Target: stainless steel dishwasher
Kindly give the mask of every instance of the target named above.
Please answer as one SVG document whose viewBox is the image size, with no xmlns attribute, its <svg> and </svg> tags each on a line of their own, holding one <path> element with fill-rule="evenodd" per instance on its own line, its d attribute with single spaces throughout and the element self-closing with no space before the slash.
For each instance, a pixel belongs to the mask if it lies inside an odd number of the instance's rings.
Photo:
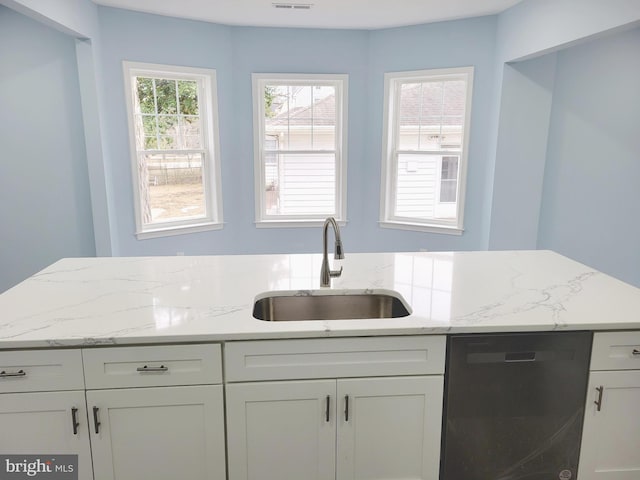
<svg viewBox="0 0 640 480">
<path fill-rule="evenodd" d="M 482 335 L 461 335 L 449 337 L 445 383 L 445 405 L 440 480 L 576 480 L 592 337 L 591 332 L 559 332 L 555 333 L 537 333 Z"/>
</svg>

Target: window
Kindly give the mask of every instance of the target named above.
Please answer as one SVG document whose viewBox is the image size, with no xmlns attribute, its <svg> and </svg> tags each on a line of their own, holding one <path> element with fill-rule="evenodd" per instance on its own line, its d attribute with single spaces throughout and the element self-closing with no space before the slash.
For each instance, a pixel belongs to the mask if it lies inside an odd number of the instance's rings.
<svg viewBox="0 0 640 480">
<path fill-rule="evenodd" d="M 333 216 L 339 221 L 346 221 L 346 127 L 347 75 L 323 75 L 253 74 L 256 221 L 258 226 L 314 226 L 329 216 Z"/>
<path fill-rule="evenodd" d="M 391 73 L 385 74 L 385 127 L 383 143 L 383 158 L 381 212 L 381 226 L 394 228 L 405 228 L 442 233 L 462 234 L 463 228 L 463 215 L 466 167 L 473 78 L 473 67 Z"/>
<path fill-rule="evenodd" d="M 458 157 L 452 156 L 448 157 L 443 157 L 441 165 L 442 165 L 440 177 L 440 186 L 439 203 L 456 203 L 458 180 Z"/>
<path fill-rule="evenodd" d="M 129 122 L 137 234 L 139 239 L 221 228 L 222 221 L 216 92 L 215 70 L 124 62 L 125 85 Z"/>
</svg>

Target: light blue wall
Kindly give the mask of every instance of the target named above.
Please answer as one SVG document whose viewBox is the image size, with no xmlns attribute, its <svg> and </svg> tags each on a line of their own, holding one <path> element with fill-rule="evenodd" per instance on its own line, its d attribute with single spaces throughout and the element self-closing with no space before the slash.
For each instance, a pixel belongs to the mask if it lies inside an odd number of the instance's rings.
<svg viewBox="0 0 640 480">
<path fill-rule="evenodd" d="M 118 231 L 115 218 L 116 211 L 115 207 L 114 190 L 109 167 L 105 161 L 109 156 L 109 144 L 103 132 L 104 114 L 106 107 L 106 96 L 99 58 L 100 42 L 99 36 L 95 36 L 90 40 L 75 39 L 76 54 L 85 139 L 85 144 L 91 199 L 95 244 L 97 256 L 111 256 L 117 251 Z"/>
<path fill-rule="evenodd" d="M 363 201 L 362 248 L 367 251 L 386 250 L 480 250 L 485 248 L 482 243 L 483 233 L 488 227 L 483 220 L 484 199 L 487 194 L 485 171 L 489 162 L 486 153 L 489 147 L 488 119 L 493 99 L 493 70 L 494 62 L 496 17 L 489 16 L 465 20 L 375 31 L 371 32 L 369 56 L 369 102 L 366 144 L 366 163 L 360 174 L 364 176 L 361 196 Z M 468 159 L 467 186 L 464 219 L 465 233 L 461 236 L 422 233 L 378 227 L 382 148 L 384 73 L 389 72 L 462 66 L 474 66 L 473 100 Z"/>
<path fill-rule="evenodd" d="M 89 0 L 0 0 L 0 3 L 22 14 L 58 30 L 75 38 L 93 39 L 97 34 L 98 25 L 96 12 L 97 6 Z"/>
<path fill-rule="evenodd" d="M 345 247 L 353 251 L 360 250 L 363 220 L 359 208 L 363 180 L 362 171 L 367 167 L 364 153 L 367 113 L 367 47 L 368 33 L 363 31 L 341 30 L 250 28 L 233 28 L 233 94 L 234 102 L 233 135 L 228 139 L 234 147 L 231 162 L 234 167 L 233 175 L 225 177 L 224 182 L 231 197 L 225 204 L 225 221 L 229 221 L 227 234 L 233 239 L 227 253 L 242 253 L 320 252 L 322 247 L 320 228 L 271 229 L 255 228 L 254 221 L 255 215 L 253 185 L 254 179 L 253 128 L 251 85 L 251 73 L 336 73 L 349 75 L 348 96 L 348 166 L 347 179 L 348 184 L 347 213 L 348 223 L 342 230 Z"/>
<path fill-rule="evenodd" d="M 0 5 L 0 139 L 2 158 L 0 165 L 0 292 L 62 257 L 95 255 L 90 199 L 75 53 L 75 44 L 73 39 Z"/>
<path fill-rule="evenodd" d="M 115 210 L 112 199 L 108 195 L 113 191 L 109 174 L 104 162 L 108 148 L 102 130 L 104 104 L 102 78 L 99 59 L 100 41 L 98 14 L 98 6 L 90 0 L 0 0 L 0 3 L 30 18 L 59 31 L 75 39 L 76 57 L 85 142 L 96 252 L 97 256 L 110 256 L 116 250 L 117 230 L 113 217 Z"/>
<path fill-rule="evenodd" d="M 487 193 L 483 224 L 491 225 L 491 229 L 486 229 L 483 244 L 484 248 L 531 248 L 531 227 L 537 218 L 529 219 L 521 232 L 511 232 L 505 222 L 510 207 L 497 202 L 527 203 L 529 213 L 543 192 L 539 174 L 545 162 L 544 156 L 537 154 L 546 148 L 545 140 L 548 129 L 548 95 L 534 83 L 542 85 L 549 82 L 551 72 L 547 66 L 539 73 L 535 64 L 526 65 L 524 70 L 518 73 L 516 63 L 510 66 L 507 62 L 522 61 L 560 50 L 569 46 L 588 41 L 616 30 L 629 28 L 640 21 L 640 3 L 636 0 L 612 0 L 605 2 L 598 0 L 524 0 L 498 15 L 495 66 L 494 102 L 488 118 L 490 139 L 486 175 Z M 528 160 L 536 162 L 539 166 L 525 166 L 525 162 L 519 162 L 527 171 L 535 173 L 535 185 L 527 184 L 526 193 L 534 195 L 533 199 L 527 200 L 505 196 L 511 188 L 512 164 L 504 148 L 511 142 L 507 133 L 513 127 L 505 119 L 505 113 L 517 107 L 508 104 L 515 100 L 517 104 L 528 104 L 526 88 L 532 88 L 531 94 L 542 100 L 541 106 L 534 107 L 536 122 L 530 122 L 535 132 L 527 142 L 535 151 L 538 158 L 528 154 Z M 519 89 L 522 95 L 520 99 L 514 95 Z M 538 75 L 542 81 L 534 80 Z M 518 119 L 521 124 L 527 120 Z"/>
<path fill-rule="evenodd" d="M 53 75 L 62 94 L 44 104 L 46 113 L 34 121 L 27 115 L 12 118 L 11 125 L 28 124 L 34 136 L 59 141 L 71 173 L 71 182 L 53 194 L 77 207 L 76 216 L 88 215 L 86 164 L 75 160 L 81 156 L 82 123 L 77 119 L 79 92 L 83 97 L 84 127 L 90 126 L 87 151 L 97 244 L 102 254 L 127 255 L 319 251 L 319 229 L 255 229 L 254 222 L 252 128 L 250 94 L 250 72 L 344 72 L 350 75 L 348 195 L 348 223 L 343 232 L 349 250 L 447 250 L 530 247 L 537 223 L 536 206 L 542 200 L 537 245 L 555 249 L 638 284 L 636 209 L 637 162 L 630 161 L 629 151 L 637 151 L 637 130 L 618 140 L 615 133 L 595 139 L 588 125 L 599 125 L 606 133 L 619 127 L 621 116 L 637 125 L 637 96 L 622 89 L 637 72 L 637 33 L 608 38 L 558 54 L 558 70 L 552 57 L 510 65 L 504 62 L 537 56 L 626 27 L 640 20 L 638 0 L 525 0 L 498 16 L 375 31 L 244 28 L 230 27 L 99 7 L 99 30 L 94 25 L 96 6 L 87 0 L 0 0 L 4 4 L 75 37 L 91 37 L 91 45 L 76 41 L 78 68 L 67 62 L 74 54 L 67 50 Z M 220 231 L 140 241 L 134 238 L 131 177 L 121 63 L 122 59 L 216 68 L 219 76 L 223 190 L 226 226 Z M 460 237 L 383 229 L 378 227 L 384 72 L 474 64 L 476 70 L 464 236 Z M 1 195 L 23 194 L 25 207 L 1 208 L 3 224 L 12 226 L 0 233 L 4 247 L 3 270 L 14 272 L 29 266 L 29 261 L 52 257 L 65 248 L 85 251 L 87 231 L 76 222 L 64 230 L 65 241 L 35 242 L 50 228 L 45 220 L 59 211 L 43 217 L 31 235 L 23 235 L 30 202 L 49 203 L 26 195 L 33 180 L 25 169 L 2 162 Z M 24 63 L 33 60 L 33 67 L 46 72 L 52 68 L 52 60 L 66 40 L 18 16 L 16 21 L 0 31 L 3 83 Z M 595 158 L 595 152 L 606 153 L 625 174 L 604 182 L 605 164 Z M 613 206 L 596 200 L 591 192 L 597 187 L 611 198 L 632 197 Z M 509 228 L 517 211 L 527 211 L 520 232 Z M 615 61 L 622 75 L 609 75 L 597 68 Z M 20 245 L 28 261 L 10 259 Z M 600 93 L 610 76 L 615 80 L 613 89 Z M 2 94 L 10 105 L 17 100 L 4 89 Z M 550 96 L 549 89 L 557 72 L 558 85 Z M 620 41 L 624 59 L 611 45 Z M 47 182 L 63 169 L 47 171 Z M 534 180 L 516 187 L 515 178 Z M 584 233 L 602 225 L 598 235 Z M 528 118 L 518 116 L 520 109 L 528 111 Z M 25 135 L 22 131 L 19 146 L 24 149 Z M 526 144 L 524 155 L 514 154 Z M 41 145 L 28 145 L 35 153 Z M 61 109 L 53 100 L 65 101 Z M 612 110 L 618 102 L 626 108 Z M 9 10 L 2 11 L 5 24 Z M 7 109 L 0 116 L 5 122 Z"/>
<path fill-rule="evenodd" d="M 539 247 L 553 249 L 640 287 L 640 33 L 640 29 L 636 29 L 559 52 L 549 137 L 539 233 Z"/>
<path fill-rule="evenodd" d="M 491 104 L 493 55 L 495 46 L 495 16 L 380 31 L 290 29 L 230 27 L 104 8 L 100 8 L 105 86 L 109 85 L 106 117 L 118 223 L 120 255 L 235 253 L 313 252 L 322 249 L 319 228 L 257 229 L 254 224 L 253 129 L 251 94 L 251 72 L 305 73 L 345 73 L 349 75 L 347 225 L 342 229 L 346 247 L 350 251 L 428 250 L 480 249 L 482 199 L 486 187 L 483 174 L 487 148 L 487 131 L 483 121 Z M 122 60 L 206 67 L 217 69 L 218 83 L 224 215 L 224 230 L 139 241 L 135 239 L 127 124 L 122 76 Z M 378 228 L 383 96 L 383 73 L 388 71 L 467 66 L 476 66 L 469 164 L 465 234 L 459 237 Z"/>
<path fill-rule="evenodd" d="M 136 240 L 131 173 L 131 166 L 122 65 L 123 60 L 217 69 L 218 86 L 221 145 L 221 156 L 227 160 L 222 163 L 223 194 L 231 193 L 232 187 L 225 181 L 234 177 L 233 144 L 229 140 L 233 134 L 233 85 L 231 55 L 231 27 L 132 12 L 108 8 L 99 8 L 101 34 L 102 83 L 105 88 L 104 132 L 109 146 L 107 163 L 112 184 L 111 194 L 118 237 L 114 255 L 174 255 L 179 251 L 188 254 L 221 253 L 232 253 L 233 239 L 229 237 L 227 230 L 141 241 Z M 231 201 L 225 198 L 225 208 L 233 208 Z"/>
<path fill-rule="evenodd" d="M 496 250 L 521 249 L 535 249 L 537 244 L 538 224 L 546 156 L 546 151 L 556 69 L 556 54 L 552 53 L 532 60 L 505 65 L 502 86 L 494 181 L 489 249 Z"/>
<path fill-rule="evenodd" d="M 509 62 L 556 51 L 604 32 L 622 28 L 640 21 L 640 2 L 635 0 L 524 0 L 500 14 L 498 24 L 499 58 L 501 62 Z"/>
</svg>

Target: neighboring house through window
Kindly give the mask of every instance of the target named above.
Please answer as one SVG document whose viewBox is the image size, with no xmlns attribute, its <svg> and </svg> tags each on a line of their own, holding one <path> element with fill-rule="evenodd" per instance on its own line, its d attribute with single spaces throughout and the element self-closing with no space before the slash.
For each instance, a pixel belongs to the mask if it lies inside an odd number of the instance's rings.
<svg viewBox="0 0 640 480">
<path fill-rule="evenodd" d="M 216 88 L 215 70 L 125 62 L 124 69 L 130 136 L 137 233 L 139 239 L 221 228 L 222 224 Z"/>
<path fill-rule="evenodd" d="M 405 228 L 442 233 L 462 234 L 463 228 L 463 214 L 466 170 L 473 76 L 473 67 L 391 73 L 385 74 L 385 124 L 384 129 L 381 210 L 381 225 L 393 228 Z"/>
<path fill-rule="evenodd" d="M 258 74 L 253 74 L 256 221 L 258 226 L 313 226 L 328 216 L 333 216 L 339 221 L 346 221 L 346 119 L 347 75 Z"/>
</svg>

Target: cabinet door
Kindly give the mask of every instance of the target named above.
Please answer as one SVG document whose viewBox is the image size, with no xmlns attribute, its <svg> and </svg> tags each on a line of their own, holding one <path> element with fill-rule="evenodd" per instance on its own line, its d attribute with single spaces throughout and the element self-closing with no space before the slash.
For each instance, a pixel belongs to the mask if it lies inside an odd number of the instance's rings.
<svg viewBox="0 0 640 480">
<path fill-rule="evenodd" d="M 88 426 L 83 390 L 82 391 L 0 394 L 0 453 L 5 454 L 78 454 L 78 471 L 80 479 L 92 479 Z M 74 434 L 74 416 L 77 424 Z"/>
<path fill-rule="evenodd" d="M 638 410 L 640 403 L 640 371 L 613 371 L 591 372 L 589 383 L 578 474 L 579 480 L 637 480 L 640 476 L 640 417 Z M 599 412 L 596 402 L 600 404 Z"/>
<path fill-rule="evenodd" d="M 95 480 L 138 480 L 143 479 L 166 480 L 225 480 L 224 423 L 222 385 L 212 386 L 193 386 L 87 391 L 87 404 L 91 421 L 91 444 L 94 464 Z M 97 434 L 95 420 L 99 422 Z"/>
<path fill-rule="evenodd" d="M 331 480 L 335 478 L 335 380 L 318 380 L 256 383 L 227 385 L 226 394 L 228 437 L 227 435 L 229 480 Z"/>
<path fill-rule="evenodd" d="M 340 410 L 338 417 L 337 454 L 337 480 L 394 478 L 434 480 L 438 478 L 440 450 L 440 441 L 443 393 L 443 376 L 421 376 L 338 380 L 337 387 Z"/>
</svg>

